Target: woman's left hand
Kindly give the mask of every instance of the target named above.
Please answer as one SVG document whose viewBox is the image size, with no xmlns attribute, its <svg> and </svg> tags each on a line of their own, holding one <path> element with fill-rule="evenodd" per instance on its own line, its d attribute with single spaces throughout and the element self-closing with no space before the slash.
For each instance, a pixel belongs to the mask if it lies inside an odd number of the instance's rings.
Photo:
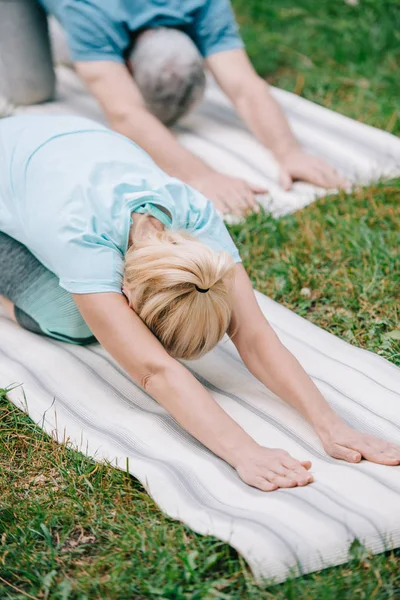
<svg viewBox="0 0 400 600">
<path fill-rule="evenodd" d="M 400 465 L 400 446 L 388 442 L 373 435 L 366 434 L 355 430 L 348 426 L 344 422 L 336 424 L 327 432 L 320 434 L 321 440 L 326 451 L 330 456 L 350 462 L 355 463 L 360 462 L 362 458 L 375 463 L 393 466 Z"/>
</svg>

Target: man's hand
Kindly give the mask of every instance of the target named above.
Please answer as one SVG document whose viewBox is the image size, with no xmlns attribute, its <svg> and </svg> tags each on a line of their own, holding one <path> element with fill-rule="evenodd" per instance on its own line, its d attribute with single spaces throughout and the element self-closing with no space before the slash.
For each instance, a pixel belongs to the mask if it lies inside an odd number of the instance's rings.
<svg viewBox="0 0 400 600">
<path fill-rule="evenodd" d="M 306 181 L 325 188 L 346 187 L 349 183 L 331 167 L 322 160 L 314 157 L 303 151 L 295 137 L 281 108 L 270 92 L 267 83 L 256 74 L 244 50 L 238 49 L 224 52 L 220 52 L 207 58 L 207 64 L 220 86 L 230 99 L 238 112 L 256 137 L 277 156 L 281 169 L 281 184 L 285 190 L 290 190 L 293 180 Z"/>
<path fill-rule="evenodd" d="M 250 183 L 242 179 L 222 174 L 212 170 L 210 170 L 200 177 L 188 182 L 195 188 L 212 201 L 218 210 L 222 213 L 231 213 L 240 216 L 252 211 L 257 212 L 260 210 L 254 194 L 266 193 L 268 190 Z"/>
<path fill-rule="evenodd" d="M 279 159 L 280 169 L 280 183 L 285 190 L 291 189 L 294 180 L 298 180 L 305 181 L 324 188 L 348 188 L 349 182 L 343 177 L 331 166 L 321 159 L 307 153 L 298 147 L 287 152 L 283 157 Z"/>
</svg>

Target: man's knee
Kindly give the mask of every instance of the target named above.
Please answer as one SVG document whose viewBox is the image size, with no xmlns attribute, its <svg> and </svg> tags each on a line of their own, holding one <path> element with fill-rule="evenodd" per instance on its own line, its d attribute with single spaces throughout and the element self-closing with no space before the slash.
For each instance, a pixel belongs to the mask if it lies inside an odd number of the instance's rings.
<svg viewBox="0 0 400 600">
<path fill-rule="evenodd" d="M 24 105 L 42 102 L 52 98 L 55 86 L 55 77 L 52 62 L 46 15 L 39 3 L 31 0 L 22 0 L 18 2 L 0 2 L 0 95 L 6 98 L 11 103 Z"/>
<path fill-rule="evenodd" d="M 130 59 L 135 80 L 150 111 L 166 125 L 171 125 L 197 105 L 203 97 L 206 81 L 203 65 L 203 60 L 195 45 L 186 34 L 174 29 L 160 28 L 142 33 L 137 40 Z"/>
</svg>

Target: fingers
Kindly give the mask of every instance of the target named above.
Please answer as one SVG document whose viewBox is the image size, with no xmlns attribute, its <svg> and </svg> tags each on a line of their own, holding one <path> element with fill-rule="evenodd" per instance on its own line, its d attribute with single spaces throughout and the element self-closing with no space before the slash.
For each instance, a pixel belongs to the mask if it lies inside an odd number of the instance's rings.
<svg viewBox="0 0 400 600">
<path fill-rule="evenodd" d="M 332 189 L 334 188 L 347 189 L 351 183 L 343 177 L 338 171 L 323 161 L 318 159 L 314 159 L 312 169 L 307 180 L 326 189 Z"/>
<path fill-rule="evenodd" d="M 244 193 L 236 189 L 235 189 L 230 192 L 229 198 L 226 199 L 226 202 L 229 208 L 228 212 L 229 212 L 239 217 L 243 217 L 248 209 L 248 205 Z"/>
<path fill-rule="evenodd" d="M 330 452 L 331 456 L 338 459 L 344 460 L 348 462 L 357 463 L 361 461 L 362 456 L 360 452 L 351 449 L 341 445 L 334 443 L 332 448 Z"/>
<path fill-rule="evenodd" d="M 305 181 L 317 186 L 327 189 L 340 188 L 348 189 L 350 184 L 347 180 L 332 167 L 323 160 L 313 156 L 301 153 L 295 156 L 289 166 L 282 168 L 281 173 L 281 185 L 287 190 L 286 184 L 287 178 Z"/>
<path fill-rule="evenodd" d="M 313 476 L 306 470 L 300 466 L 293 469 L 288 469 L 284 467 L 279 467 L 273 470 L 269 471 L 266 475 L 267 480 L 278 485 L 278 487 L 287 487 L 304 486 L 313 481 Z"/>
<path fill-rule="evenodd" d="M 384 465 L 393 466 L 400 465 L 400 446 L 393 444 L 373 435 L 363 433 L 342 425 L 339 429 L 335 431 L 334 436 L 325 447 L 327 451 L 332 457 L 344 460 L 353 463 L 358 463 L 363 458 L 369 461 Z"/>
<path fill-rule="evenodd" d="M 280 474 L 284 474 L 287 476 L 294 477 L 299 485 L 304 485 L 313 481 L 314 480 L 313 475 L 308 471 L 311 467 L 311 462 L 309 461 L 299 462 L 288 455 L 288 458 L 283 460 L 283 468 L 285 469 L 284 473 L 280 468 L 277 472 Z"/>
<path fill-rule="evenodd" d="M 310 469 L 312 465 L 311 461 L 301 461 L 301 465 L 306 469 L 308 470 Z"/>
<path fill-rule="evenodd" d="M 337 171 L 324 163 L 318 163 L 316 167 L 316 172 L 319 176 L 324 188 L 338 188 L 342 187 L 346 185 L 345 179 L 341 177 Z"/>
<path fill-rule="evenodd" d="M 268 481 L 262 477 L 258 476 L 260 477 L 257 477 L 254 483 L 254 486 L 263 491 L 269 492 L 278 489 L 278 485 L 269 481 Z"/>
<path fill-rule="evenodd" d="M 227 194 L 225 198 L 225 202 L 229 208 L 229 212 L 241 217 L 250 211 L 253 212 L 259 212 L 259 206 L 249 185 L 244 180 L 238 180 L 238 181 Z"/>
<path fill-rule="evenodd" d="M 400 450 L 391 445 L 379 446 L 375 446 L 372 444 L 365 444 L 363 448 L 359 450 L 355 450 L 335 443 L 330 454 L 335 458 L 341 459 L 348 462 L 357 463 L 361 461 L 362 457 L 371 462 L 384 465 L 391 466 L 400 465 Z"/>
<path fill-rule="evenodd" d="M 235 467 L 243 481 L 263 491 L 272 491 L 279 488 L 291 488 L 299 486 L 305 486 L 313 481 L 313 477 L 309 470 L 311 466 L 310 461 L 299 461 L 291 457 L 286 451 L 278 449 L 270 449 L 262 447 L 251 448 L 251 452 L 242 456 L 240 462 Z"/>
<path fill-rule="evenodd" d="M 237 191 L 241 197 L 241 202 L 242 214 L 248 213 L 249 211 L 254 212 L 259 212 L 259 206 L 257 201 L 254 195 L 253 186 L 244 180 L 239 180 L 240 184 L 237 189 Z"/>
<path fill-rule="evenodd" d="M 289 172 L 284 169 L 281 169 L 279 177 L 279 182 L 281 186 L 285 191 L 289 191 L 291 189 L 293 182 Z"/>
<path fill-rule="evenodd" d="M 400 447 L 384 442 L 381 440 L 372 438 L 372 440 L 368 440 L 364 447 L 359 449 L 365 459 L 380 464 L 391 466 L 395 466 L 400 464 Z"/>
<path fill-rule="evenodd" d="M 309 470 L 310 469 L 312 465 L 311 461 L 299 461 L 293 458 L 287 453 L 282 459 L 282 464 L 289 469 L 293 469 L 301 467 L 307 470 Z"/>
<path fill-rule="evenodd" d="M 310 461 L 303 461 L 303 463 L 293 458 L 287 453 L 283 451 L 276 453 L 277 459 L 273 462 L 263 475 L 270 482 L 278 485 L 278 487 L 287 487 L 304 486 L 313 481 L 313 477 L 309 470 L 311 463 Z"/>
<path fill-rule="evenodd" d="M 229 207 L 221 196 L 218 196 L 213 199 L 213 203 L 217 210 L 222 214 L 226 214 L 230 212 L 230 208 Z"/>
<path fill-rule="evenodd" d="M 249 188 L 246 195 L 247 206 L 249 211 L 257 213 L 261 210 L 258 203 L 254 195 L 253 191 Z"/>
<path fill-rule="evenodd" d="M 256 185 L 252 183 L 249 183 L 248 185 L 250 189 L 250 191 L 254 194 L 263 194 L 268 193 L 269 190 L 268 189 L 261 186 Z"/>
<path fill-rule="evenodd" d="M 318 167 L 326 183 L 326 186 L 332 188 L 336 188 L 347 189 L 351 183 L 347 179 L 340 174 L 337 170 L 331 167 L 322 161 L 319 160 Z"/>
</svg>

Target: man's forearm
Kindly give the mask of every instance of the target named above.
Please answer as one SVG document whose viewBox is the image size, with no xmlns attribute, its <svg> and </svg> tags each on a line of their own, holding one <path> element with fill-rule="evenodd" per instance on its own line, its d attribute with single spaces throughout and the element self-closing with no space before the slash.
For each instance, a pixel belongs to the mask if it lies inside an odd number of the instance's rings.
<svg viewBox="0 0 400 600">
<path fill-rule="evenodd" d="M 288 151 L 300 147 L 299 143 L 295 137 L 283 112 L 279 105 L 272 96 L 265 81 L 255 75 L 249 86 L 242 90 L 234 100 L 235 107 L 254 135 L 266 146 L 273 152 L 278 159 L 284 156 Z"/>
<path fill-rule="evenodd" d="M 204 162 L 183 147 L 166 127 L 144 107 L 137 106 L 132 108 L 129 113 L 122 116 L 109 115 L 111 127 L 120 133 L 131 139 L 145 150 L 161 168 L 170 175 L 181 179 L 190 185 L 212 170 Z"/>
</svg>

